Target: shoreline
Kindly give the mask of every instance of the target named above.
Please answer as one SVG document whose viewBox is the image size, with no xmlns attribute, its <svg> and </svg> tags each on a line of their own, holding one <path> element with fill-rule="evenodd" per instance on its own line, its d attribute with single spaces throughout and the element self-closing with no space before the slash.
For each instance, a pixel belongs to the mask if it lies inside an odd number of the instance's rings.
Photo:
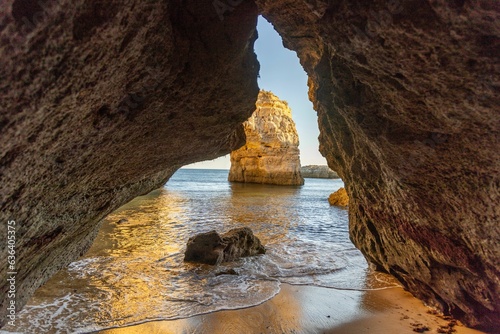
<svg viewBox="0 0 500 334">
<path fill-rule="evenodd" d="M 444 333 L 467 334 L 486 334 L 483 332 L 469 328 L 460 324 L 449 326 L 455 322 L 435 312 L 402 288 L 396 287 L 379 290 L 358 291 L 354 290 L 343 290 L 307 285 L 292 285 L 282 282 L 280 292 L 269 300 L 259 305 L 235 310 L 223 310 L 181 319 L 171 320 L 151 321 L 140 324 L 98 331 L 92 333 L 107 334 L 170 333 L 223 334 L 256 333 L 281 334 L 285 333 L 302 334 L 313 334 L 317 333 L 334 334 L 385 334 L 389 333 L 408 334 L 419 332 L 424 333 Z"/>
</svg>

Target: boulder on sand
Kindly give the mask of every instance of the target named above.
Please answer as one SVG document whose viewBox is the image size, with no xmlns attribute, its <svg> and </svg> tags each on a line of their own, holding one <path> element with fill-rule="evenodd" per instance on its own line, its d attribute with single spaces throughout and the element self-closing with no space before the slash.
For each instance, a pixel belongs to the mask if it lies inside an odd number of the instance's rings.
<svg viewBox="0 0 500 334">
<path fill-rule="evenodd" d="M 250 228 L 244 227 L 242 228 L 236 228 L 229 231 L 221 236 L 215 230 L 208 232 L 199 234 L 190 238 L 187 243 L 187 247 L 184 259 L 185 262 L 194 262 L 215 265 L 225 262 L 233 261 L 241 257 L 251 256 L 265 253 L 265 249 L 258 238 L 255 236 Z"/>
</svg>

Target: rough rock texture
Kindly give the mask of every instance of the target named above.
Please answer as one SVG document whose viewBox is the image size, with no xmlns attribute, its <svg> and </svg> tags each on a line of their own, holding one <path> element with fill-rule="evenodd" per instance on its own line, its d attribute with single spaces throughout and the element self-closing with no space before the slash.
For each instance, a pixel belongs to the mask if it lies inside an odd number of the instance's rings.
<svg viewBox="0 0 500 334">
<path fill-rule="evenodd" d="M 453 314 L 472 326 L 500 329 L 500 275 L 498 263 L 500 256 L 500 161 L 499 62 L 500 10 L 498 1 L 422 1 L 402 0 L 390 1 L 256 0 L 262 12 L 282 36 L 287 47 L 296 51 L 309 77 L 310 96 L 318 113 L 320 132 L 320 150 L 330 165 L 344 180 L 350 199 L 350 238 L 372 263 L 396 276 L 413 294 Z"/>
<path fill-rule="evenodd" d="M 2 236 L 7 235 L 6 220 L 17 220 L 17 306 L 21 306 L 41 283 L 87 248 L 97 229 L 99 219 L 131 198 L 159 186 L 181 165 L 226 154 L 243 142 L 242 132 L 233 132 L 252 112 L 257 94 L 256 79 L 258 67 L 252 49 L 257 11 L 250 0 L 217 14 L 212 1 L 166 1 L 3 0 L 0 13 L 0 181 L 2 185 L 0 197 Z M 286 46 L 297 51 L 302 64 L 309 75 L 310 96 L 318 113 L 321 149 L 331 167 L 343 178 L 350 198 L 350 236 L 370 262 L 398 277 L 412 293 L 475 326 L 500 329 L 500 274 L 497 263 L 500 256 L 500 179 L 499 46 L 500 18 L 497 0 L 370 1 L 352 0 L 257 0 L 261 10 L 283 36 Z M 5 321 L 6 285 L 6 240 L 0 237 L 1 296 L 0 322 Z"/>
<path fill-rule="evenodd" d="M 301 169 L 301 173 L 304 178 L 323 178 L 330 179 L 339 178 L 338 174 L 327 166 L 325 165 L 308 165 L 306 166 L 302 166 Z"/>
<path fill-rule="evenodd" d="M 232 182 L 242 182 L 284 185 L 301 185 L 305 183 L 301 175 L 300 164 L 299 139 L 289 106 L 286 101 L 281 100 L 271 92 L 260 91 L 256 105 L 256 110 L 248 120 L 243 124 L 246 136 L 246 144 L 239 149 L 231 152 L 231 166 L 228 179 Z"/>
<path fill-rule="evenodd" d="M 162 185 L 176 169 L 185 164 L 224 155 L 245 143 L 242 124 L 254 111 L 258 90 L 256 79 L 259 67 L 253 49 L 257 13 L 255 4 L 244 2 L 221 20 L 211 1 L 116 1 L 68 0 L 46 1 L 2 0 L 0 17 L 0 184 L 1 237 L 0 242 L 0 324 L 5 321 L 7 298 L 6 270 L 7 266 L 6 227 L 8 218 L 16 220 L 16 299 L 18 310 L 40 285 L 59 269 L 76 259 L 89 247 L 99 227 L 98 221 L 119 206 Z"/>
<path fill-rule="evenodd" d="M 265 254 L 266 250 L 257 237 L 253 233 L 251 229 L 245 227 L 241 228 L 235 228 L 220 236 L 215 230 L 210 232 L 202 233 L 190 238 L 187 243 L 184 261 L 189 262 L 203 263 L 213 265 L 217 265 L 223 262 L 227 262 L 234 261 L 242 257 L 252 256 L 260 254 Z"/>
<path fill-rule="evenodd" d="M 328 199 L 329 204 L 333 206 L 340 206 L 344 207 L 349 205 L 349 198 L 345 188 L 342 187 L 335 192 L 331 194 L 330 195 Z"/>
</svg>

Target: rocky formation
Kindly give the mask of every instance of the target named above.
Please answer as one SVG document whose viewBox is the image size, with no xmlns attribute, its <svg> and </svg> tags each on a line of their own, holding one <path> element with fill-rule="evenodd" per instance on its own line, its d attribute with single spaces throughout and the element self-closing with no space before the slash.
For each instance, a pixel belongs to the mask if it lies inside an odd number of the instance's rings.
<svg viewBox="0 0 500 334">
<path fill-rule="evenodd" d="M 394 1 L 256 0 L 262 12 L 283 37 L 285 46 L 296 51 L 309 77 L 309 95 L 317 111 L 320 130 L 320 151 L 327 159 L 329 166 L 339 174 L 345 183 L 350 200 L 349 209 L 351 239 L 371 263 L 395 276 L 415 295 L 465 321 L 468 325 L 500 328 L 500 274 L 498 263 L 500 257 L 499 192 L 500 178 L 500 107 L 499 82 L 500 10 L 496 1 L 421 1 L 399 0 Z"/>
<path fill-rule="evenodd" d="M 302 166 L 301 169 L 301 173 L 304 178 L 319 178 L 332 179 L 339 178 L 338 174 L 327 166 L 325 165 L 308 165 L 306 166 Z"/>
<path fill-rule="evenodd" d="M 228 179 L 232 182 L 242 182 L 284 185 L 300 185 L 304 184 L 300 169 L 299 142 L 297 131 L 287 102 L 281 100 L 271 92 L 260 91 L 256 105 L 256 110 L 248 120 L 243 124 L 247 140 L 245 145 L 239 149 L 231 152 L 231 166 Z"/>
<path fill-rule="evenodd" d="M 6 236 L 8 219 L 16 220 L 16 299 L 18 308 L 54 272 L 79 256 L 92 243 L 100 218 L 127 201 L 160 185 L 181 165 L 226 154 L 244 143 L 241 123 L 251 115 L 258 90 L 256 83 L 258 67 L 253 50 L 257 9 L 251 0 L 215 7 L 213 1 L 123 1 L 57 0 L 46 1 L 4 0 L 0 14 L 0 139 L 1 225 Z M 500 167 L 499 61 L 500 12 L 497 1 L 446 1 L 256 0 L 261 12 L 273 23 L 289 48 L 295 50 L 309 76 L 310 97 L 317 111 L 320 130 L 320 149 L 331 167 L 343 178 L 350 198 L 350 236 L 369 261 L 398 278 L 413 294 L 476 327 L 500 328 L 500 290 L 498 262 L 500 255 L 499 199 Z M 3 324 L 8 300 L 6 238 L 0 238 L 1 291 L 0 320 Z"/>
<path fill-rule="evenodd" d="M 344 187 L 342 187 L 335 192 L 331 194 L 330 195 L 328 199 L 329 204 L 333 206 L 340 206 L 344 207 L 349 205 L 349 198 L 347 193 Z"/>
<path fill-rule="evenodd" d="M 251 229 L 246 227 L 242 228 L 236 228 L 229 231 L 221 236 L 215 231 L 211 231 L 206 233 L 202 233 L 190 238 L 187 243 L 184 261 L 189 262 L 203 263 L 213 265 L 217 265 L 223 262 L 228 262 L 236 260 L 242 257 L 252 256 L 260 254 L 265 254 L 265 249 L 258 238 L 254 235 Z M 232 271 L 230 274 L 234 274 Z M 224 272 L 223 274 L 228 274 Z"/>
<path fill-rule="evenodd" d="M 101 219 L 119 206 L 162 185 L 182 165 L 227 154 L 245 143 L 242 124 L 254 111 L 258 90 L 256 79 L 259 67 L 253 49 L 256 32 L 257 7 L 251 2 L 243 3 L 222 21 L 211 1 L 117 1 L 68 0 L 46 1 L 5 0 L 0 15 L 0 182 L 2 186 L 0 197 L 2 236 L 7 236 L 7 220 L 16 221 L 16 297 L 8 299 L 6 278 L 7 258 L 6 237 L 0 238 L 0 324 L 5 321 L 6 304 L 15 299 L 17 311 L 41 284 L 55 272 L 83 254 L 93 241 Z"/>
</svg>

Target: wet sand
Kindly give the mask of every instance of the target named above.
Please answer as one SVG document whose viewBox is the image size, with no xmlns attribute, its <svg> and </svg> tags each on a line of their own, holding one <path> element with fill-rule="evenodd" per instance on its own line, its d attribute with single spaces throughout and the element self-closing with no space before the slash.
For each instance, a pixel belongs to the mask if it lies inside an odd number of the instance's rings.
<svg viewBox="0 0 500 334">
<path fill-rule="evenodd" d="M 432 313 L 423 303 L 401 288 L 395 288 L 373 291 L 361 291 L 339 290 L 319 287 L 282 284 L 280 293 L 268 301 L 260 305 L 244 309 L 221 311 L 178 320 L 162 321 L 155 321 L 133 326 L 100 331 L 99 333 L 104 334 L 194 333 L 199 334 L 251 334 L 255 333 L 278 334 L 288 333 L 293 334 L 311 333 L 340 334 L 409 334 L 428 327 L 429 331 L 420 331 L 424 333 L 439 333 L 437 329 L 441 328 L 441 333 L 446 333 L 450 321 Z M 455 334 L 475 334 L 484 333 L 457 324 L 453 329 Z"/>
</svg>

